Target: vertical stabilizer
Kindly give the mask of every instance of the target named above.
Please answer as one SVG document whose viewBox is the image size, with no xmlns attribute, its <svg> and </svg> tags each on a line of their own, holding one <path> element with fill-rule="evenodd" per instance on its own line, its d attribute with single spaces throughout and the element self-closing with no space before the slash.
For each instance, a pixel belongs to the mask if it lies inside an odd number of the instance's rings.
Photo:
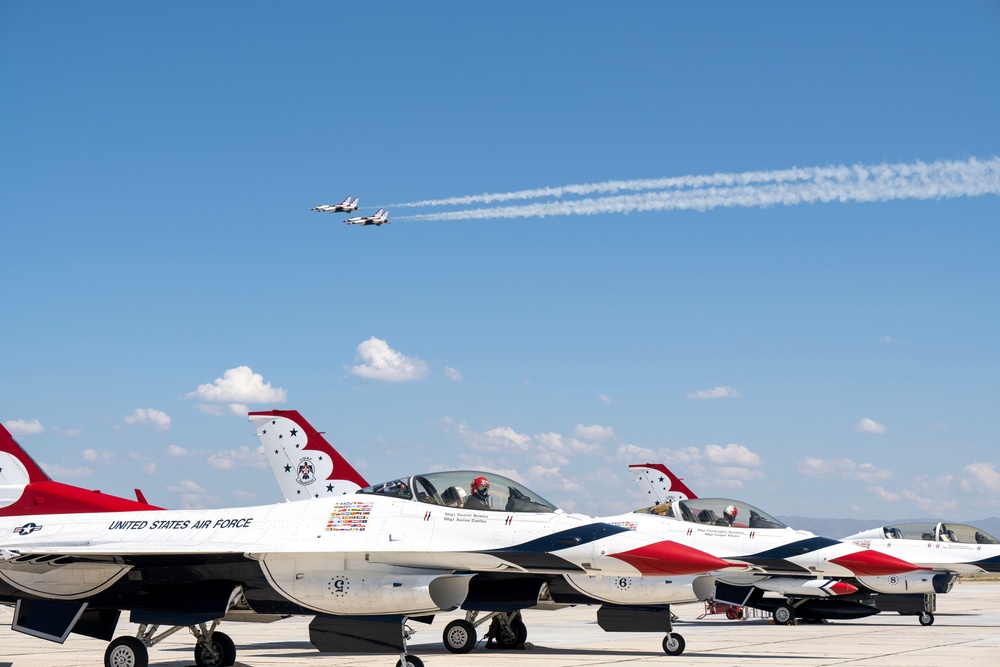
<svg viewBox="0 0 1000 667">
<path fill-rule="evenodd" d="M 283 496 L 287 501 L 351 494 L 368 485 L 364 478 L 295 410 L 273 410 L 249 413 L 249 419 L 254 425 L 267 458 L 276 477 Z"/>
<path fill-rule="evenodd" d="M 649 504 L 661 504 L 669 501 L 698 498 L 687 486 L 663 464 L 648 464 L 631 464 L 629 468 L 644 496 L 649 499 Z"/>
</svg>

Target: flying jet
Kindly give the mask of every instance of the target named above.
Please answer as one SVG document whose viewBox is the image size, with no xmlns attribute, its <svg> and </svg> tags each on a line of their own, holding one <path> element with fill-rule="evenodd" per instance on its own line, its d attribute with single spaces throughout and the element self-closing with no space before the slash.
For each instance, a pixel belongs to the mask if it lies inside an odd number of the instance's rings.
<svg viewBox="0 0 1000 667">
<path fill-rule="evenodd" d="M 355 198 L 352 202 L 351 197 L 347 197 L 344 201 L 337 205 L 326 204 L 315 207 L 311 209 L 312 211 L 336 213 L 341 212 L 352 212 L 358 210 L 358 205 L 359 199 Z"/>
<path fill-rule="evenodd" d="M 389 212 L 380 208 L 373 216 L 361 216 L 349 218 L 344 220 L 345 224 L 353 225 L 366 226 L 371 225 L 380 226 L 383 224 L 391 224 L 387 217 Z"/>
<path fill-rule="evenodd" d="M 691 545 L 732 561 L 741 561 L 757 567 L 744 573 L 720 573 L 716 578 L 715 600 L 770 611 L 778 624 L 792 623 L 796 617 L 815 620 L 860 618 L 886 611 L 920 615 L 921 625 L 933 624 L 933 602 L 925 594 L 949 592 L 956 576 L 929 569 L 944 559 L 927 556 L 927 550 L 898 548 L 899 541 L 881 540 L 892 545 L 881 549 L 875 534 L 884 535 L 881 529 L 839 540 L 818 537 L 809 532 L 792 530 L 775 518 L 742 501 L 720 498 L 699 498 L 675 474 L 661 464 L 642 464 L 629 466 L 642 492 L 653 502 L 650 513 L 670 517 L 683 529 L 698 537 Z M 970 562 L 965 566 L 980 572 L 1000 563 L 1000 557 L 994 560 L 982 553 L 976 566 Z M 643 522 L 636 525 L 649 534 L 658 534 Z M 764 597 L 765 590 L 781 594 L 781 598 Z M 965 560 L 972 561 L 966 544 Z"/>
<path fill-rule="evenodd" d="M 199 667 L 221 667 L 235 663 L 236 651 L 232 641 L 216 627 L 236 605 L 267 615 L 304 614 L 317 616 L 310 627 L 313 643 L 333 651 L 398 652 L 401 666 L 421 667 L 421 660 L 406 652 L 407 618 L 418 620 L 459 607 L 472 591 L 471 581 L 478 573 L 532 575 L 572 573 L 610 577 L 673 576 L 726 568 L 726 561 L 688 547 L 573 514 L 562 513 L 536 493 L 499 475 L 490 475 L 485 496 L 491 510 L 471 510 L 448 501 L 448 490 L 482 473 L 471 471 L 414 475 L 359 489 L 358 493 L 317 498 L 310 502 L 208 510 L 150 510 L 47 514 L 21 507 L 0 519 L 0 603 L 15 604 L 12 629 L 60 643 L 72 632 L 111 641 L 122 610 L 129 610 L 131 621 L 140 625 L 139 636 L 113 639 L 105 652 L 106 665 L 147 666 L 148 649 L 174 630 L 156 634 L 160 626 L 189 627 L 196 638 L 195 659 Z M 258 428 L 294 443 L 304 435 L 291 420 L 259 413 L 250 416 Z M 288 466 L 302 485 L 317 475 L 306 465 Z"/>
<path fill-rule="evenodd" d="M 53 481 L 16 441 L 4 426 L 0 424 L 0 517 L 24 514 L 42 515 L 108 511 L 123 512 L 161 509 L 147 503 L 141 491 L 135 489 L 137 500 L 131 500 Z"/>
<path fill-rule="evenodd" d="M 551 608 L 569 604 L 599 604 L 598 621 L 603 629 L 664 632 L 663 650 L 672 656 L 684 651 L 684 639 L 670 628 L 668 604 L 705 599 L 716 592 L 716 576 L 634 577 L 607 577 L 576 573 L 533 575 L 479 573 L 471 581 L 470 594 L 462 605 L 466 618 L 447 625 L 443 638 L 446 648 L 455 653 L 470 651 L 477 641 L 475 628 L 490 620 L 496 624 L 491 629 L 501 648 L 511 648 L 524 641 L 527 631 L 520 617 L 520 610 L 529 607 Z M 742 581 L 759 581 L 763 589 L 793 592 L 800 598 L 836 597 L 857 592 L 857 587 L 830 577 L 913 571 L 914 565 L 847 544 L 788 529 L 761 511 L 740 502 L 743 517 L 751 517 L 751 526 L 705 529 L 662 516 L 667 504 L 653 505 L 658 512 L 647 511 L 597 519 L 642 533 L 646 532 L 702 550 L 728 554 L 726 563 L 742 563 L 747 575 L 725 569 L 729 575 Z M 286 500 L 295 501 L 332 494 L 352 493 L 367 483 L 297 411 L 277 410 L 259 414 L 263 417 L 286 419 L 304 434 L 305 442 L 288 440 L 280 429 L 258 434 Z M 671 500 L 695 495 L 674 477 L 678 490 Z M 468 495 L 460 485 L 446 491 L 453 497 Z M 310 473 L 303 478 L 294 472 L 304 467 Z M 656 477 L 674 476 L 664 468 Z"/>
</svg>

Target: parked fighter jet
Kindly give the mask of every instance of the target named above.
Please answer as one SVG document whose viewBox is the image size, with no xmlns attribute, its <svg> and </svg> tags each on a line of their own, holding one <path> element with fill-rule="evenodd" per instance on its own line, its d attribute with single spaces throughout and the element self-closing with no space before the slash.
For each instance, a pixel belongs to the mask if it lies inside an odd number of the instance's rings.
<svg viewBox="0 0 1000 667">
<path fill-rule="evenodd" d="M 356 198 L 351 202 L 351 197 L 347 197 L 344 201 L 336 205 L 325 204 L 312 208 L 311 210 L 319 212 L 328 212 L 332 213 L 343 212 L 352 212 L 358 210 L 358 203 L 360 199 Z"/>
<path fill-rule="evenodd" d="M 668 604 L 707 598 L 715 593 L 716 577 L 612 577 L 568 572 L 557 575 L 476 574 L 470 585 L 470 595 L 462 605 L 467 618 L 449 624 L 442 639 L 450 652 L 467 652 L 476 644 L 476 627 L 489 620 L 497 624 L 491 631 L 503 649 L 522 643 L 528 633 L 520 617 L 521 608 L 573 604 L 599 604 L 598 620 L 603 629 L 665 632 L 663 650 L 672 656 L 684 651 L 684 638 L 672 631 Z M 821 598 L 856 593 L 857 587 L 830 577 L 907 572 L 916 568 L 911 564 L 851 545 L 792 530 L 756 508 L 740 503 L 741 515 L 751 521 L 735 527 L 701 529 L 661 515 L 669 506 L 663 502 L 652 509 L 598 520 L 641 532 L 648 532 L 698 549 L 724 553 L 751 568 L 748 574 L 728 573 L 731 577 L 760 582 L 763 589 L 793 592 L 797 598 Z M 286 430 L 273 430 L 259 435 L 286 499 L 294 500 L 352 491 L 365 483 L 337 452 L 297 411 L 270 411 L 260 416 L 287 419 L 307 437 L 304 443 L 284 437 Z M 676 488 L 670 502 L 694 494 L 666 469 L 655 476 L 672 478 Z M 448 488 L 445 494 L 453 499 L 473 493 L 478 481 L 467 474 L 468 494 L 461 485 Z M 304 482 L 293 472 L 303 466 L 314 473 Z M 718 517 L 725 516 L 724 505 L 718 509 Z M 706 507 L 702 516 L 714 511 Z"/>
<path fill-rule="evenodd" d="M 677 543 L 657 539 L 578 515 L 561 513 L 532 490 L 493 474 L 488 496 L 493 512 L 448 505 L 447 490 L 477 472 L 416 475 L 361 489 L 361 493 L 267 506 L 213 510 L 167 510 L 44 515 L 27 508 L 0 519 L 0 603 L 15 603 L 13 629 L 61 643 L 72 631 L 110 641 L 122 610 L 130 609 L 132 621 L 141 624 L 140 637 L 121 637 L 108 644 L 105 664 L 146 666 L 148 649 L 165 635 L 155 635 L 158 625 L 188 626 L 196 637 L 195 658 L 200 667 L 233 665 L 236 651 L 231 640 L 215 628 L 237 601 L 258 613 L 318 615 L 311 627 L 315 643 L 345 651 L 398 650 L 401 665 L 421 667 L 420 659 L 406 653 L 407 619 L 456 608 L 471 595 L 471 581 L 477 573 L 535 575 L 571 573 L 625 576 L 690 574 L 728 567 L 725 561 Z M 255 413 L 252 417 L 260 432 L 275 430 L 293 442 L 305 435 L 289 420 Z M 307 466 L 296 469 L 305 481 Z"/>
<path fill-rule="evenodd" d="M 5 427 L 0 424 L 0 516 L 9 516 L 23 514 L 65 514 L 83 512 L 120 512 L 161 509 L 147 503 L 141 492 L 136 488 L 137 501 L 126 499 L 53 481 L 20 446 Z"/>
<path fill-rule="evenodd" d="M 345 224 L 364 226 L 371 225 L 380 226 L 383 224 L 391 224 L 387 217 L 389 212 L 380 208 L 373 216 L 361 216 L 350 218 L 344 220 Z"/>
<path fill-rule="evenodd" d="M 629 466 L 641 489 L 653 502 L 650 512 L 676 519 L 680 528 L 703 538 L 692 542 L 693 546 L 734 561 L 744 561 L 759 568 L 744 574 L 723 573 L 718 576 L 714 598 L 719 601 L 771 611 L 777 623 L 786 624 L 796 619 L 858 618 L 886 611 L 921 614 L 920 624 L 928 625 L 933 622 L 933 603 L 922 594 L 949 591 L 955 577 L 929 570 L 916 551 L 896 548 L 879 549 L 875 540 L 846 538 L 840 541 L 819 537 L 804 531 L 794 531 L 773 517 L 746 503 L 729 499 L 698 498 L 686 485 L 662 464 L 642 464 Z M 750 541 L 735 540 L 739 531 L 750 534 Z M 783 598 L 764 597 L 763 590 L 779 593 Z M 645 524 L 637 524 L 645 533 L 658 534 Z M 831 553 L 846 549 L 847 557 L 833 557 Z M 834 593 L 839 593 L 836 599 L 821 599 Z M 892 561 L 882 561 L 883 556 L 894 556 Z M 909 565 L 909 569 L 895 568 L 902 563 Z"/>
<path fill-rule="evenodd" d="M 424 513 L 429 503 L 475 510 L 476 520 L 494 522 L 510 511 L 540 512 L 539 498 L 515 482 L 495 474 L 472 471 L 452 471 L 405 477 L 372 486 L 295 410 L 274 410 L 249 414 L 286 500 L 293 501 L 345 496 L 345 494 L 388 493 L 413 503 L 408 513 Z M 629 616 L 628 630 L 635 630 L 636 615 L 651 611 L 650 599 L 658 604 L 691 599 L 691 574 L 706 572 L 705 564 L 677 565 L 613 576 L 608 569 L 543 568 L 530 572 L 508 568 L 482 569 L 471 578 L 462 608 L 467 611 L 467 618 L 450 623 L 443 634 L 447 650 L 461 654 L 472 649 L 478 640 L 475 628 L 486 622 L 493 622 L 493 635 L 501 648 L 512 648 L 524 642 L 527 632 L 518 612 L 525 607 L 555 607 L 583 603 L 645 604 L 643 609 L 623 607 L 605 611 L 606 626 L 624 630 L 622 615 Z M 657 613 L 645 622 L 666 633 L 664 649 L 673 655 L 684 651 L 684 639 L 672 631 L 669 614 Z M 633 581 L 646 580 L 643 596 L 626 594 Z M 580 587 L 602 591 L 603 598 L 588 597 Z M 686 545 L 670 542 L 670 548 L 688 553 Z M 325 643 L 322 650 L 344 650 Z M 720 560 L 722 569 L 730 565 Z M 569 583 L 581 579 L 581 585 Z"/>
</svg>

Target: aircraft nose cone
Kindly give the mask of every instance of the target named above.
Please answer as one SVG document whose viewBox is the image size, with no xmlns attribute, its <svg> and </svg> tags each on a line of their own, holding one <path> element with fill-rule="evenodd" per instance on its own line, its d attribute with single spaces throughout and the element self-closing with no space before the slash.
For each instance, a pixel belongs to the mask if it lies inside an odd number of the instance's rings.
<svg viewBox="0 0 1000 667">
<path fill-rule="evenodd" d="M 916 565 L 890 555 L 869 549 L 865 549 L 854 553 L 833 559 L 829 561 L 852 571 L 855 575 L 868 576 L 881 576 L 909 572 L 921 569 Z"/>
<path fill-rule="evenodd" d="M 627 563 L 646 575 L 666 574 L 671 575 L 682 575 L 704 573 L 734 566 L 733 564 L 700 550 L 668 540 L 650 544 L 625 552 L 608 555 Z"/>
</svg>

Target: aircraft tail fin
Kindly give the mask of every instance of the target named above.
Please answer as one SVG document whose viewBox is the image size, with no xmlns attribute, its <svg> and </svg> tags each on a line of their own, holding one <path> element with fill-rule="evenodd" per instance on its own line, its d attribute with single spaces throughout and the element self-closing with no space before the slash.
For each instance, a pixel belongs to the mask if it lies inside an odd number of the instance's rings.
<svg viewBox="0 0 1000 667">
<path fill-rule="evenodd" d="M 7 429 L 0 425 L 0 516 L 84 513 L 123 511 L 156 510 L 163 509 L 148 504 L 137 489 L 138 501 L 123 498 L 53 481 L 13 438 Z"/>
<path fill-rule="evenodd" d="M 341 202 L 340 206 L 349 206 L 351 202 L 351 197 L 349 196 L 342 202 Z"/>
<path fill-rule="evenodd" d="M 647 464 L 631 464 L 629 468 L 641 490 L 650 500 L 652 504 L 659 504 L 672 500 L 697 498 L 696 494 L 692 491 L 672 472 L 663 464 L 645 463 Z"/>
<path fill-rule="evenodd" d="M 273 410 L 249 413 L 249 419 L 254 425 L 262 446 L 277 480 L 284 499 L 288 501 L 305 500 L 311 498 L 351 494 L 369 484 L 329 443 L 317 430 L 295 410 Z"/>
<path fill-rule="evenodd" d="M 357 209 L 359 202 L 359 198 L 355 197 L 353 201 L 350 204 L 353 208 Z"/>
<path fill-rule="evenodd" d="M 36 482 L 50 481 L 51 479 L 22 447 L 16 441 L 6 428 L 0 423 L 0 484 L 5 485 L 26 484 Z M 3 465 L 6 457 L 8 465 Z"/>
</svg>

